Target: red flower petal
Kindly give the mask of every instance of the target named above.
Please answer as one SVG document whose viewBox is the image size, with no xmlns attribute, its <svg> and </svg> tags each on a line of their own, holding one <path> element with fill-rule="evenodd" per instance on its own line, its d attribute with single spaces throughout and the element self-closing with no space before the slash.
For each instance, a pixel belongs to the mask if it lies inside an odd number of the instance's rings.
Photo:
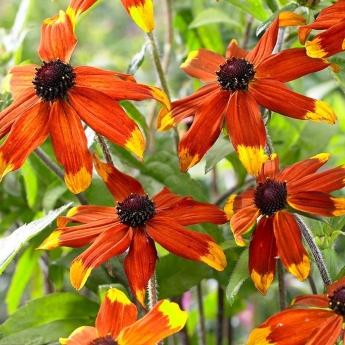
<svg viewBox="0 0 345 345">
<path fill-rule="evenodd" d="M 93 341 L 97 338 L 97 331 L 95 327 L 86 326 L 82 326 L 73 331 L 73 333 L 67 338 L 69 339 L 63 338 L 59 338 L 59 342 L 64 345 L 84 345 Z"/>
<path fill-rule="evenodd" d="M 291 308 L 294 308 L 294 306 L 306 306 L 322 308 L 328 308 L 329 306 L 329 300 L 327 296 L 325 295 L 301 295 L 303 296 L 298 296 L 294 298 L 291 304 Z"/>
<path fill-rule="evenodd" d="M 257 177 L 256 181 L 257 183 L 262 182 L 262 183 L 266 182 L 267 178 L 272 179 L 270 180 L 275 180 L 277 176 L 279 173 L 279 158 L 276 154 L 272 154 L 267 161 L 264 162 L 258 176 Z"/>
<path fill-rule="evenodd" d="M 35 76 L 36 68 L 39 68 L 40 66 L 33 64 L 29 64 L 27 65 L 23 65 L 15 66 L 9 71 L 10 79 L 10 90 L 15 100 L 21 92 L 28 88 L 30 89 L 32 94 L 36 94 L 33 86 L 32 82 Z M 25 93 L 31 93 L 28 89 Z M 38 101 L 39 98 L 36 96 Z"/>
<path fill-rule="evenodd" d="M 237 41 L 234 39 L 233 38 L 227 48 L 226 53 L 226 57 L 227 59 L 231 59 L 233 57 L 241 58 L 245 58 L 247 56 L 248 52 L 245 50 L 239 47 Z"/>
<path fill-rule="evenodd" d="M 73 30 L 75 30 L 75 26 L 77 17 L 82 13 L 89 9 L 97 0 L 72 0 L 69 5 L 66 12 L 70 18 L 71 22 L 73 26 Z"/>
</svg>

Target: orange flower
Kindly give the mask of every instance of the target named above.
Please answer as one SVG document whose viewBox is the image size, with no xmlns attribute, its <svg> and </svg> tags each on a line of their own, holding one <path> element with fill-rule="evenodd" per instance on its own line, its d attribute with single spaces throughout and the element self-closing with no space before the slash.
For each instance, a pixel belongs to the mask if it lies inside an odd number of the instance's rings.
<svg viewBox="0 0 345 345">
<path fill-rule="evenodd" d="M 216 140 L 221 132 L 224 120 L 231 141 L 241 161 L 250 174 L 256 175 L 265 159 L 264 150 L 266 139 L 266 132 L 259 106 L 290 117 L 303 120 L 324 121 L 330 123 L 335 123 L 336 115 L 327 103 L 309 98 L 298 94 L 290 90 L 284 83 L 291 81 L 309 73 L 315 72 L 325 68 L 330 64 L 322 59 L 312 59 L 306 56 L 304 48 L 288 49 L 277 54 L 271 55 L 276 43 L 278 30 L 281 26 L 301 24 L 304 19 L 294 13 L 282 12 L 275 20 L 259 41 L 256 47 L 249 53 L 237 46 L 237 42 L 233 40 L 228 47 L 225 58 L 220 55 L 205 49 L 191 52 L 186 62 L 181 65 L 182 69 L 190 76 L 198 78 L 203 82 L 209 83 L 192 95 L 172 103 L 172 110 L 162 109 L 158 117 L 157 126 L 159 130 L 166 130 L 177 125 L 188 116 L 194 115 L 194 120 L 192 126 L 181 140 L 178 149 L 180 160 L 180 169 L 184 172 L 199 162 Z"/>
<path fill-rule="evenodd" d="M 133 100 L 141 100 L 153 98 L 168 106 L 167 96 L 159 89 L 136 83 L 135 79 L 129 75 L 87 66 L 73 66 L 69 64 L 70 57 L 77 42 L 70 17 L 61 10 L 59 15 L 44 21 L 42 28 L 42 37 L 38 52 L 43 64 L 39 66 L 33 64 L 17 66 L 10 70 L 11 91 L 15 101 L 0 114 L 0 139 L 10 133 L 0 149 L 0 179 L 9 172 L 20 168 L 30 153 L 45 141 L 49 133 L 57 160 L 65 168 L 65 181 L 71 192 L 78 193 L 86 189 L 90 185 L 92 174 L 92 158 L 87 146 L 87 142 L 81 120 L 90 127 L 113 142 L 129 149 L 141 158 L 144 150 L 144 140 L 141 132 L 135 122 L 129 118 L 117 101 L 126 99 Z"/>
<path fill-rule="evenodd" d="M 284 345 L 288 344 L 301 345 L 333 345 L 340 339 L 345 341 L 343 324 L 345 313 L 345 277 L 328 286 L 326 295 L 302 295 L 294 299 L 290 307 L 266 320 L 263 324 L 251 332 L 247 345 L 261 345 L 265 344 Z"/>
<path fill-rule="evenodd" d="M 302 244 L 300 229 L 295 219 L 290 212 L 297 212 L 330 217 L 345 214 L 345 199 L 332 197 L 329 193 L 345 186 L 345 166 L 340 166 L 336 168 L 317 173 L 316 171 L 328 161 L 330 154 L 323 153 L 279 170 L 279 160 L 277 155 L 272 155 L 270 160 L 264 163 L 257 179 L 256 188 L 250 188 L 238 195 L 231 196 L 225 206 L 225 210 L 230 220 L 230 226 L 238 245 L 242 246 L 246 243 L 241 236 L 255 226 L 249 248 L 249 269 L 251 277 L 256 287 L 262 294 L 266 293 L 274 277 L 276 260 L 277 255 L 290 273 L 294 275 L 300 280 L 306 279 L 309 273 L 310 265 L 308 255 Z M 261 216 L 256 227 L 256 220 Z"/>
<path fill-rule="evenodd" d="M 326 58 L 345 50 L 345 0 L 340 0 L 333 5 L 323 9 L 319 14 L 315 21 L 310 24 L 300 27 L 298 31 L 300 43 L 305 44 L 307 55 L 314 58 Z M 312 30 L 327 30 L 314 36 L 312 40 L 306 42 L 308 36 Z"/>
<path fill-rule="evenodd" d="M 96 319 L 95 327 L 87 326 L 78 327 L 68 338 L 59 338 L 60 343 L 64 345 L 89 345 L 93 344 L 122 345 L 137 345 L 142 344 L 149 345 L 153 345 L 168 336 L 181 330 L 185 324 L 187 319 L 187 312 L 181 311 L 178 305 L 167 300 L 163 300 L 157 303 L 144 317 L 137 321 L 137 310 L 135 305 L 131 303 L 124 293 L 114 288 L 110 288 L 106 294 Z"/>
<path fill-rule="evenodd" d="M 72 262 L 70 273 L 72 285 L 77 289 L 81 288 L 90 274 L 92 269 L 99 266 L 112 257 L 120 255 L 129 249 L 124 261 L 124 266 L 131 290 L 138 300 L 144 306 L 145 292 L 148 281 L 154 273 L 157 256 L 154 240 L 171 253 L 186 259 L 203 262 L 222 272 L 226 265 L 226 259 L 222 250 L 210 236 L 185 229 L 184 226 L 205 222 L 216 224 L 223 224 L 227 221 L 225 213 L 217 206 L 199 202 L 190 197 L 181 197 L 172 193 L 169 189 L 165 188 L 151 199 L 147 195 L 139 182 L 135 179 L 121 172 L 111 165 L 101 162 L 95 155 L 95 167 L 117 202 L 117 207 L 89 206 L 80 206 L 72 208 L 65 217 L 60 217 L 58 221 L 58 228 L 42 243 L 39 249 L 52 249 L 60 246 L 79 247 L 92 243 L 92 245 Z M 69 221 L 83 224 L 71 227 L 65 227 Z"/>
<path fill-rule="evenodd" d="M 149 32 L 154 29 L 154 21 L 153 4 L 153 0 L 121 0 L 122 5 L 123 5 L 127 12 L 132 18 L 137 25 L 144 31 Z"/>
</svg>

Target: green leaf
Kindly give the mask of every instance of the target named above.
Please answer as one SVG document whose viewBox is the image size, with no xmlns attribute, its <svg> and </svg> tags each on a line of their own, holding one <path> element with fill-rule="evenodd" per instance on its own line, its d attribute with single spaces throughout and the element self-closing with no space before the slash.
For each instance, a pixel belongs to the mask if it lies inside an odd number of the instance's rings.
<svg viewBox="0 0 345 345">
<path fill-rule="evenodd" d="M 135 54 L 132 58 L 128 67 L 127 73 L 130 74 L 134 75 L 135 73 L 139 68 L 143 62 L 145 58 L 145 55 L 147 47 L 147 43 L 144 43 L 139 53 Z"/>
<path fill-rule="evenodd" d="M 249 273 L 248 272 L 248 248 L 246 248 L 242 253 L 239 258 L 233 271 L 230 277 L 229 283 L 228 283 L 226 291 L 227 299 L 231 306 L 234 302 L 234 298 L 237 294 L 241 286 L 246 278 L 248 278 Z"/>
<path fill-rule="evenodd" d="M 321 250 L 324 262 L 326 266 L 327 267 L 332 280 L 335 278 L 338 270 L 338 266 L 337 264 L 338 262 L 337 257 L 337 253 L 331 248 L 326 248 Z"/>
<path fill-rule="evenodd" d="M 38 197 L 38 176 L 34 171 L 32 168 L 29 160 L 27 160 L 23 165 L 21 169 L 22 177 L 23 175 L 25 185 L 27 201 L 29 206 L 33 209 L 35 209 L 35 206 L 39 208 L 40 201 Z"/>
<path fill-rule="evenodd" d="M 336 57 L 331 57 L 329 60 L 333 63 L 334 63 L 340 66 L 340 72 L 338 73 L 332 73 L 333 76 L 336 81 L 339 85 L 344 94 L 345 92 L 345 60 L 344 58 Z"/>
<path fill-rule="evenodd" d="M 279 7 L 275 0 L 264 0 L 264 1 L 271 10 L 272 12 L 276 12 L 279 8 Z"/>
<path fill-rule="evenodd" d="M 267 19 L 267 14 L 262 2 L 263 1 L 255 0 L 225 0 L 228 2 L 248 13 L 252 15 L 253 17 L 258 19 L 261 21 L 263 21 Z"/>
<path fill-rule="evenodd" d="M 35 345 L 44 344 L 55 341 L 61 337 L 68 337 L 71 332 L 77 327 L 87 325 L 94 325 L 94 319 L 97 314 L 100 305 L 80 295 L 71 293 L 55 293 L 30 301 L 11 315 L 0 327 L 0 332 L 4 333 L 5 337 L 0 340 L 0 344 L 9 345 L 9 344 L 24 345 Z"/>
<path fill-rule="evenodd" d="M 17 229 L 12 234 L 7 237 L 0 239 L 0 275 L 6 267 L 10 263 L 14 256 L 25 243 L 40 232 L 54 220 L 60 214 L 69 207 L 70 207 L 72 203 L 68 203 L 70 204 L 65 205 L 54 211 L 50 211 L 47 216 L 24 225 Z"/>
<path fill-rule="evenodd" d="M 230 16 L 223 12 L 217 9 L 212 8 L 208 8 L 198 13 L 197 15 L 189 25 L 189 29 L 191 29 L 199 27 L 204 25 L 211 24 L 221 23 L 228 24 L 234 27 L 240 27 L 240 23 L 237 21 L 232 19 Z"/>
</svg>

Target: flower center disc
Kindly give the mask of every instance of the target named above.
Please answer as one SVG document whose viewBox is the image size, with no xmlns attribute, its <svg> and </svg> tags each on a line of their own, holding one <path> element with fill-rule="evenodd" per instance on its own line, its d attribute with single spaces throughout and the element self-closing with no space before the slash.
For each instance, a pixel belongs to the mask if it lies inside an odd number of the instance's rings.
<svg viewBox="0 0 345 345">
<path fill-rule="evenodd" d="M 35 78 L 32 82 L 36 91 L 37 96 L 41 97 L 45 101 L 49 102 L 53 102 L 58 98 L 62 99 L 66 99 L 68 90 L 72 88 L 75 84 L 74 80 L 76 75 L 73 71 L 73 67 L 70 65 L 61 61 L 60 59 L 56 59 L 58 60 L 47 62 L 43 62 L 40 68 L 36 68 Z"/>
<path fill-rule="evenodd" d="M 89 345 L 118 345 L 118 344 L 113 338 L 111 335 L 109 335 L 105 337 L 98 338 L 92 341 Z"/>
<path fill-rule="evenodd" d="M 268 216 L 272 216 L 278 211 L 285 208 L 287 194 L 286 183 L 280 183 L 271 179 L 267 179 L 264 183 L 260 182 L 256 189 L 254 193 L 254 202 L 255 206 L 261 210 L 262 215 Z"/>
<path fill-rule="evenodd" d="M 116 206 L 117 211 L 117 215 L 119 216 L 121 223 L 125 224 L 132 227 L 144 226 L 148 220 L 154 217 L 155 213 L 155 205 L 153 201 L 146 195 L 131 194 Z"/>
<path fill-rule="evenodd" d="M 232 57 L 232 59 L 228 59 L 220 66 L 220 70 L 216 72 L 217 76 L 218 76 L 217 80 L 223 90 L 227 90 L 233 92 L 237 90 L 247 90 L 249 82 L 254 79 L 255 72 L 253 64 L 242 58 L 238 58 Z"/>
<path fill-rule="evenodd" d="M 336 313 L 344 317 L 345 315 L 345 287 L 333 291 L 333 296 L 328 296 L 329 300 L 329 307 Z"/>
</svg>

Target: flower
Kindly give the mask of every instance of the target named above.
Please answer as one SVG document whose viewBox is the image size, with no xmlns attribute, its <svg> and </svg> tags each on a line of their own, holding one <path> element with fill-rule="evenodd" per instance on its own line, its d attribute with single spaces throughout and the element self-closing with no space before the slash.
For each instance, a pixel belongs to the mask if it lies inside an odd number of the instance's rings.
<svg viewBox="0 0 345 345">
<path fill-rule="evenodd" d="M 151 32 L 154 28 L 154 21 L 153 4 L 153 0 L 120 0 L 123 6 L 127 12 L 132 18 L 137 25 L 146 32 Z"/>
<path fill-rule="evenodd" d="M 71 0 L 71 1 L 66 11 L 66 13 L 69 17 L 73 27 L 73 31 L 75 30 L 75 26 L 77 17 L 82 13 L 89 9 L 97 0 Z"/>
<path fill-rule="evenodd" d="M 309 73 L 321 70 L 330 64 L 324 59 L 312 59 L 306 56 L 304 48 L 293 48 L 271 55 L 276 43 L 279 27 L 301 23 L 303 19 L 298 15 L 282 11 L 259 41 L 256 47 L 249 53 L 239 47 L 234 39 L 228 46 L 225 58 L 218 54 L 205 49 L 201 49 L 190 53 L 186 62 L 181 65 L 182 69 L 190 76 L 195 77 L 208 84 L 202 87 L 195 93 L 185 98 L 172 102 L 170 110 L 162 109 L 159 114 L 157 124 L 158 130 L 166 130 L 177 125 L 186 117 L 194 115 L 194 120 L 192 126 L 182 138 L 179 144 L 180 169 L 184 172 L 199 162 L 216 140 L 220 134 L 224 120 L 231 141 L 241 161 L 250 174 L 256 175 L 260 169 L 263 162 L 267 157 L 263 154 L 266 141 L 266 132 L 259 106 L 263 107 L 290 117 L 303 120 L 310 119 L 316 121 L 335 122 L 336 115 L 327 103 L 297 94 L 289 89 L 284 83 L 291 81 Z"/>
<path fill-rule="evenodd" d="M 305 44 L 307 55 L 314 58 L 326 58 L 345 50 L 345 0 L 340 0 L 333 5 L 321 10 L 315 21 L 310 24 L 299 27 L 298 33 L 301 44 Z M 312 40 L 306 42 L 308 36 L 312 30 L 327 30 L 314 36 Z"/>
<path fill-rule="evenodd" d="M 293 300 L 291 306 L 267 319 L 264 323 L 251 332 L 247 345 L 267 345 L 271 344 L 280 345 L 290 344 L 299 345 L 334 345 L 340 336 L 343 341 L 345 341 L 343 324 L 345 313 L 345 276 L 327 287 L 327 294 L 317 295 L 305 295 L 299 296 Z"/>
<path fill-rule="evenodd" d="M 64 345 L 124 345 L 153 345 L 168 336 L 181 330 L 185 324 L 187 319 L 187 312 L 181 311 L 178 305 L 167 300 L 163 300 L 159 302 L 143 317 L 137 321 L 137 310 L 135 305 L 131 303 L 124 293 L 114 288 L 110 288 L 107 292 L 101 306 L 96 319 L 95 327 L 87 326 L 78 327 L 68 338 L 59 338 L 60 343 Z"/>
<path fill-rule="evenodd" d="M 276 260 L 277 255 L 290 273 L 294 275 L 300 280 L 305 280 L 309 273 L 310 265 L 308 255 L 302 244 L 300 228 L 291 212 L 297 212 L 330 217 L 345 214 L 345 199 L 332 197 L 329 193 L 345 186 L 345 165 L 321 172 L 316 172 L 328 161 L 330 154 L 322 153 L 279 170 L 279 157 L 274 153 L 269 160 L 263 164 L 262 168 L 256 180 L 256 188 L 249 188 L 241 194 L 230 196 L 225 206 L 225 210 L 230 220 L 230 226 L 237 244 L 241 246 L 246 245 L 242 235 L 255 226 L 249 248 L 249 269 L 251 277 L 256 287 L 262 294 L 266 293 L 274 277 Z M 258 223 L 255 228 L 256 221 L 260 216 Z"/>
<path fill-rule="evenodd" d="M 45 141 L 49 133 L 57 160 L 64 168 L 66 185 L 74 193 L 78 193 L 86 189 L 90 184 L 92 175 L 92 157 L 88 149 L 82 121 L 93 129 L 113 142 L 129 149 L 142 159 L 144 147 L 144 141 L 141 131 L 135 122 L 129 118 L 117 101 L 126 99 L 133 100 L 141 100 L 153 98 L 168 106 L 169 102 L 164 92 L 157 88 L 135 83 L 135 79 L 129 75 L 87 66 L 73 66 L 69 64 L 70 57 L 77 42 L 70 17 L 61 10 L 58 16 L 45 20 L 42 26 L 42 35 L 38 53 L 43 62 L 41 66 L 33 64 L 16 66 L 10 70 L 10 81 L 14 102 L 0 113 L 0 139 L 9 133 L 7 138 L 0 148 L 0 179 L 9 172 L 20 168 L 30 153 Z M 79 11 L 75 7 L 75 19 Z"/>
<path fill-rule="evenodd" d="M 116 207 L 90 206 L 78 206 L 71 209 L 65 217 L 59 217 L 58 222 L 59 227 L 42 243 L 39 249 L 52 249 L 60 246 L 79 247 L 92 243 L 93 244 L 74 260 L 71 265 L 70 276 L 72 284 L 76 289 L 80 289 L 85 283 L 93 268 L 97 267 L 114 256 L 118 256 L 129 249 L 124 261 L 124 267 L 132 292 L 144 306 L 145 291 L 148 281 L 153 275 L 157 258 L 157 254 L 154 241 L 172 253 L 186 259 L 203 262 L 221 272 L 226 266 L 226 259 L 222 250 L 210 236 L 185 229 L 184 226 L 205 222 L 216 224 L 224 224 L 227 220 L 225 213 L 217 206 L 195 201 L 190 197 L 181 197 L 172 193 L 169 189 L 165 188 L 151 199 L 147 195 L 139 182 L 135 179 L 121 172 L 111 165 L 101 162 L 95 155 L 95 168 L 104 181 L 117 203 Z M 81 225 L 70 227 L 65 227 L 68 222 L 81 223 Z"/>
</svg>

